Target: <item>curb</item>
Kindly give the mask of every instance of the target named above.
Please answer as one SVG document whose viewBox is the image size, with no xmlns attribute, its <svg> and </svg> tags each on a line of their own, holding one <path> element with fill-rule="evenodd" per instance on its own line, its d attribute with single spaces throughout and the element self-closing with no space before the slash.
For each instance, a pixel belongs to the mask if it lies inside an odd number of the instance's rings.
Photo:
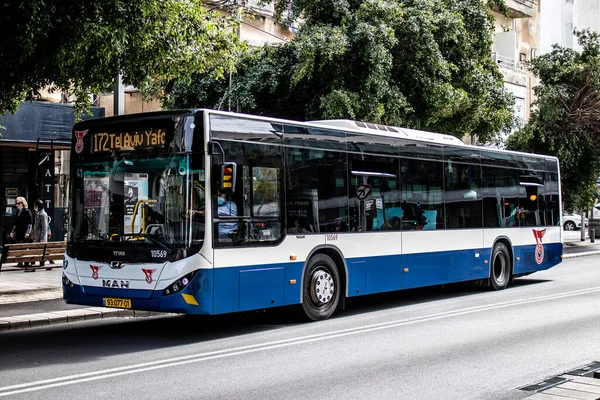
<svg viewBox="0 0 600 400">
<path fill-rule="evenodd" d="M 594 251 L 582 252 L 578 253 L 568 254 L 563 254 L 562 258 L 565 259 L 575 258 L 589 256 L 596 255 L 600 255 L 600 250 L 596 250 Z"/>
<path fill-rule="evenodd" d="M 127 318 L 131 317 L 136 318 L 164 315 L 175 315 L 168 313 L 120 309 L 110 309 L 102 307 L 91 307 L 81 309 L 51 312 L 42 313 L 0 318 L 0 332 L 5 331 L 44 326 L 55 324 L 97 319 L 106 318 Z"/>
</svg>

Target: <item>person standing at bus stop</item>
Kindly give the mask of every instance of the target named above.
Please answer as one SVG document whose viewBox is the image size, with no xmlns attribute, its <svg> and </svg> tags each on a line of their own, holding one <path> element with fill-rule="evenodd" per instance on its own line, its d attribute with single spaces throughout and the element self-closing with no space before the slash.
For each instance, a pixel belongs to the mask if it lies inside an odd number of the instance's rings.
<svg viewBox="0 0 600 400">
<path fill-rule="evenodd" d="M 32 215 L 28 207 L 28 203 L 24 197 L 19 196 L 16 199 L 17 214 L 15 223 L 9 236 L 14 239 L 18 243 L 27 243 L 32 241 L 31 234 L 32 236 L 32 228 L 33 220 Z M 27 262 L 23 264 L 18 262 L 17 266 L 23 266 L 28 267 L 29 263 Z M 27 273 L 33 270 L 25 270 Z"/>
<path fill-rule="evenodd" d="M 33 228 L 33 241 L 36 243 L 46 243 L 48 240 L 48 216 L 44 208 L 44 204 L 41 199 L 37 199 L 34 203 L 34 208 L 35 212 Z M 44 262 L 40 262 L 40 266 L 44 266 Z M 50 268 L 46 269 L 50 271 Z"/>
</svg>

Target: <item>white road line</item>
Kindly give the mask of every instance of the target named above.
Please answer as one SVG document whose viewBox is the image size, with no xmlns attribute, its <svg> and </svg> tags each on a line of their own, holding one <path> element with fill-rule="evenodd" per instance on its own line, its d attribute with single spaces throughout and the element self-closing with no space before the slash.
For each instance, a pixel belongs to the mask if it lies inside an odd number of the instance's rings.
<svg viewBox="0 0 600 400">
<path fill-rule="evenodd" d="M 431 321 L 509 307 L 582 295 L 600 292 L 600 286 L 586 289 L 526 299 L 510 301 L 487 305 L 473 307 L 407 319 L 398 320 L 306 336 L 298 338 L 292 338 L 246 346 L 173 358 L 90 372 L 8 386 L 0 387 L 0 397 L 30 392 L 122 376 L 205 361 L 230 357 L 262 351 L 342 337 Z"/>
</svg>

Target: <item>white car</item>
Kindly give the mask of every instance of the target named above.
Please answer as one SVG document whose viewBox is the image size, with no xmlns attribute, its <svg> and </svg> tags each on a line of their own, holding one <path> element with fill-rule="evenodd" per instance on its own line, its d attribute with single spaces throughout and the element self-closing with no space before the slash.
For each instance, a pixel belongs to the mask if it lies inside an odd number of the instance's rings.
<svg viewBox="0 0 600 400">
<path fill-rule="evenodd" d="M 599 219 L 600 219 L 600 203 L 596 203 L 598 204 L 595 204 L 593 209 L 592 210 L 592 218 Z"/>
<path fill-rule="evenodd" d="M 581 230 L 581 217 L 582 216 L 567 212 L 563 212 L 562 223 L 563 229 L 567 231 Z M 587 227 L 589 219 L 585 218 L 585 226 Z"/>
</svg>

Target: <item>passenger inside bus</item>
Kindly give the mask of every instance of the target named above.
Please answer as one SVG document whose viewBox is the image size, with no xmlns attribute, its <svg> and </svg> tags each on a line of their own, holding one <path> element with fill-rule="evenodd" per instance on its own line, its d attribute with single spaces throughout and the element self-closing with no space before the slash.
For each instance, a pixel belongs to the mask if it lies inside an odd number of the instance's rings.
<svg viewBox="0 0 600 400">
<path fill-rule="evenodd" d="M 304 225 L 300 220 L 300 218 L 296 218 L 295 217 L 293 226 L 289 227 L 288 230 L 289 233 L 296 233 L 300 234 L 307 233 L 313 233 L 314 231 L 312 225 L 305 222 Z"/>
<path fill-rule="evenodd" d="M 217 217 L 234 217 L 238 215 L 237 207 L 236 203 L 228 199 L 226 194 L 218 193 L 217 202 Z M 228 241 L 228 239 L 233 239 L 239 229 L 239 222 L 219 222 L 218 225 L 219 241 Z M 191 211 L 192 215 L 197 214 L 204 216 L 204 209 L 196 211 Z"/>
</svg>

